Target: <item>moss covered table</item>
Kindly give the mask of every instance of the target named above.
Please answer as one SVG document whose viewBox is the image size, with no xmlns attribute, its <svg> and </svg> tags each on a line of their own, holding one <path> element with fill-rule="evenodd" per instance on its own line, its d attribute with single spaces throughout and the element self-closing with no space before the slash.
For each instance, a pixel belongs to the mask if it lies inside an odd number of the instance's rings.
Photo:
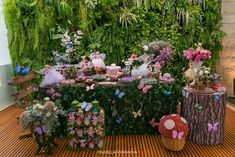
<svg viewBox="0 0 235 157">
<path fill-rule="evenodd" d="M 181 109 L 181 114 L 188 122 L 190 130 L 188 137 L 189 140 L 197 144 L 215 145 L 218 144 L 222 143 L 224 134 L 224 122 L 226 106 L 226 92 L 222 92 L 218 93 L 219 92 L 209 93 L 202 93 L 194 92 L 188 88 L 184 87 L 182 90 L 183 99 Z"/>
</svg>

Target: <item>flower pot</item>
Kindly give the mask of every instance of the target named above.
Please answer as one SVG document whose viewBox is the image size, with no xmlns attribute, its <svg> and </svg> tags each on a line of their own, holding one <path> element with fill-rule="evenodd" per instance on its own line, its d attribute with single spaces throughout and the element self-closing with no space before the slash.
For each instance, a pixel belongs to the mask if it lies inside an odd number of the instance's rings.
<svg viewBox="0 0 235 157">
<path fill-rule="evenodd" d="M 200 69 L 203 63 L 203 61 L 197 62 L 192 61 L 192 63 L 191 61 L 193 69 L 197 69 L 195 68 Z"/>
<path fill-rule="evenodd" d="M 162 140 L 162 142 L 165 148 L 172 151 L 179 151 L 183 149 L 185 145 L 185 137 L 184 137 L 181 139 L 177 139 L 167 138 L 163 136 L 161 136 Z"/>
</svg>

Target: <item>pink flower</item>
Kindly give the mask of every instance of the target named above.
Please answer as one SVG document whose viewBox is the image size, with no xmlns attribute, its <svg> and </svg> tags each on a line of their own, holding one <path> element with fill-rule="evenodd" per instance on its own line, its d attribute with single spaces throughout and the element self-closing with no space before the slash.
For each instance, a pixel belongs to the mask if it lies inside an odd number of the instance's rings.
<svg viewBox="0 0 235 157">
<path fill-rule="evenodd" d="M 47 90 L 47 93 L 51 95 L 55 93 L 55 90 L 52 88 L 51 88 Z"/>
<path fill-rule="evenodd" d="M 82 137 L 83 135 L 83 130 L 81 129 L 77 129 L 76 132 L 77 136 Z"/>
<path fill-rule="evenodd" d="M 95 132 L 93 128 L 94 127 L 89 127 L 87 131 L 87 133 L 89 137 L 93 137 Z"/>
<path fill-rule="evenodd" d="M 148 91 L 148 89 L 147 88 L 143 88 L 143 92 L 146 94 Z"/>
<path fill-rule="evenodd" d="M 70 112 L 69 115 L 69 121 L 75 121 L 75 117 L 73 112 Z"/>
<path fill-rule="evenodd" d="M 51 98 L 54 100 L 58 98 L 59 97 L 61 97 L 61 94 L 56 92 L 56 93 L 53 94 Z"/>
</svg>

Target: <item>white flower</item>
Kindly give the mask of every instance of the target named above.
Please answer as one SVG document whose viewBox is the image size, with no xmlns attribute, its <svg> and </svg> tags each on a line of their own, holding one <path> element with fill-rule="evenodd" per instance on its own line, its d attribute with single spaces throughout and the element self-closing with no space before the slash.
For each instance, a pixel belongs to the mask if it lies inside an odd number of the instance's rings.
<svg viewBox="0 0 235 157">
<path fill-rule="evenodd" d="M 45 97 L 44 100 L 45 101 L 50 101 L 50 98 L 49 97 Z"/>
<path fill-rule="evenodd" d="M 199 74 L 201 77 L 203 75 L 203 71 L 200 71 Z"/>
<path fill-rule="evenodd" d="M 144 44 L 143 49 L 145 52 L 149 50 L 149 48 L 146 44 L 145 46 Z"/>
<path fill-rule="evenodd" d="M 46 112 L 46 117 L 50 117 L 51 115 L 51 113 L 49 111 L 47 114 Z"/>
</svg>

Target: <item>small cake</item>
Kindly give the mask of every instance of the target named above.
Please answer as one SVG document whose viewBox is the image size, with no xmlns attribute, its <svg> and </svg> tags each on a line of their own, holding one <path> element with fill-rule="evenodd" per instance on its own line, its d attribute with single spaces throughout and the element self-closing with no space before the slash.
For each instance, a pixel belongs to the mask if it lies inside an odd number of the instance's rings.
<svg viewBox="0 0 235 157">
<path fill-rule="evenodd" d="M 111 66 L 107 66 L 106 69 L 107 76 L 112 78 L 113 77 L 118 77 L 118 73 L 121 69 L 121 67 L 120 66 L 116 66 L 116 64 L 111 64 Z"/>
</svg>

